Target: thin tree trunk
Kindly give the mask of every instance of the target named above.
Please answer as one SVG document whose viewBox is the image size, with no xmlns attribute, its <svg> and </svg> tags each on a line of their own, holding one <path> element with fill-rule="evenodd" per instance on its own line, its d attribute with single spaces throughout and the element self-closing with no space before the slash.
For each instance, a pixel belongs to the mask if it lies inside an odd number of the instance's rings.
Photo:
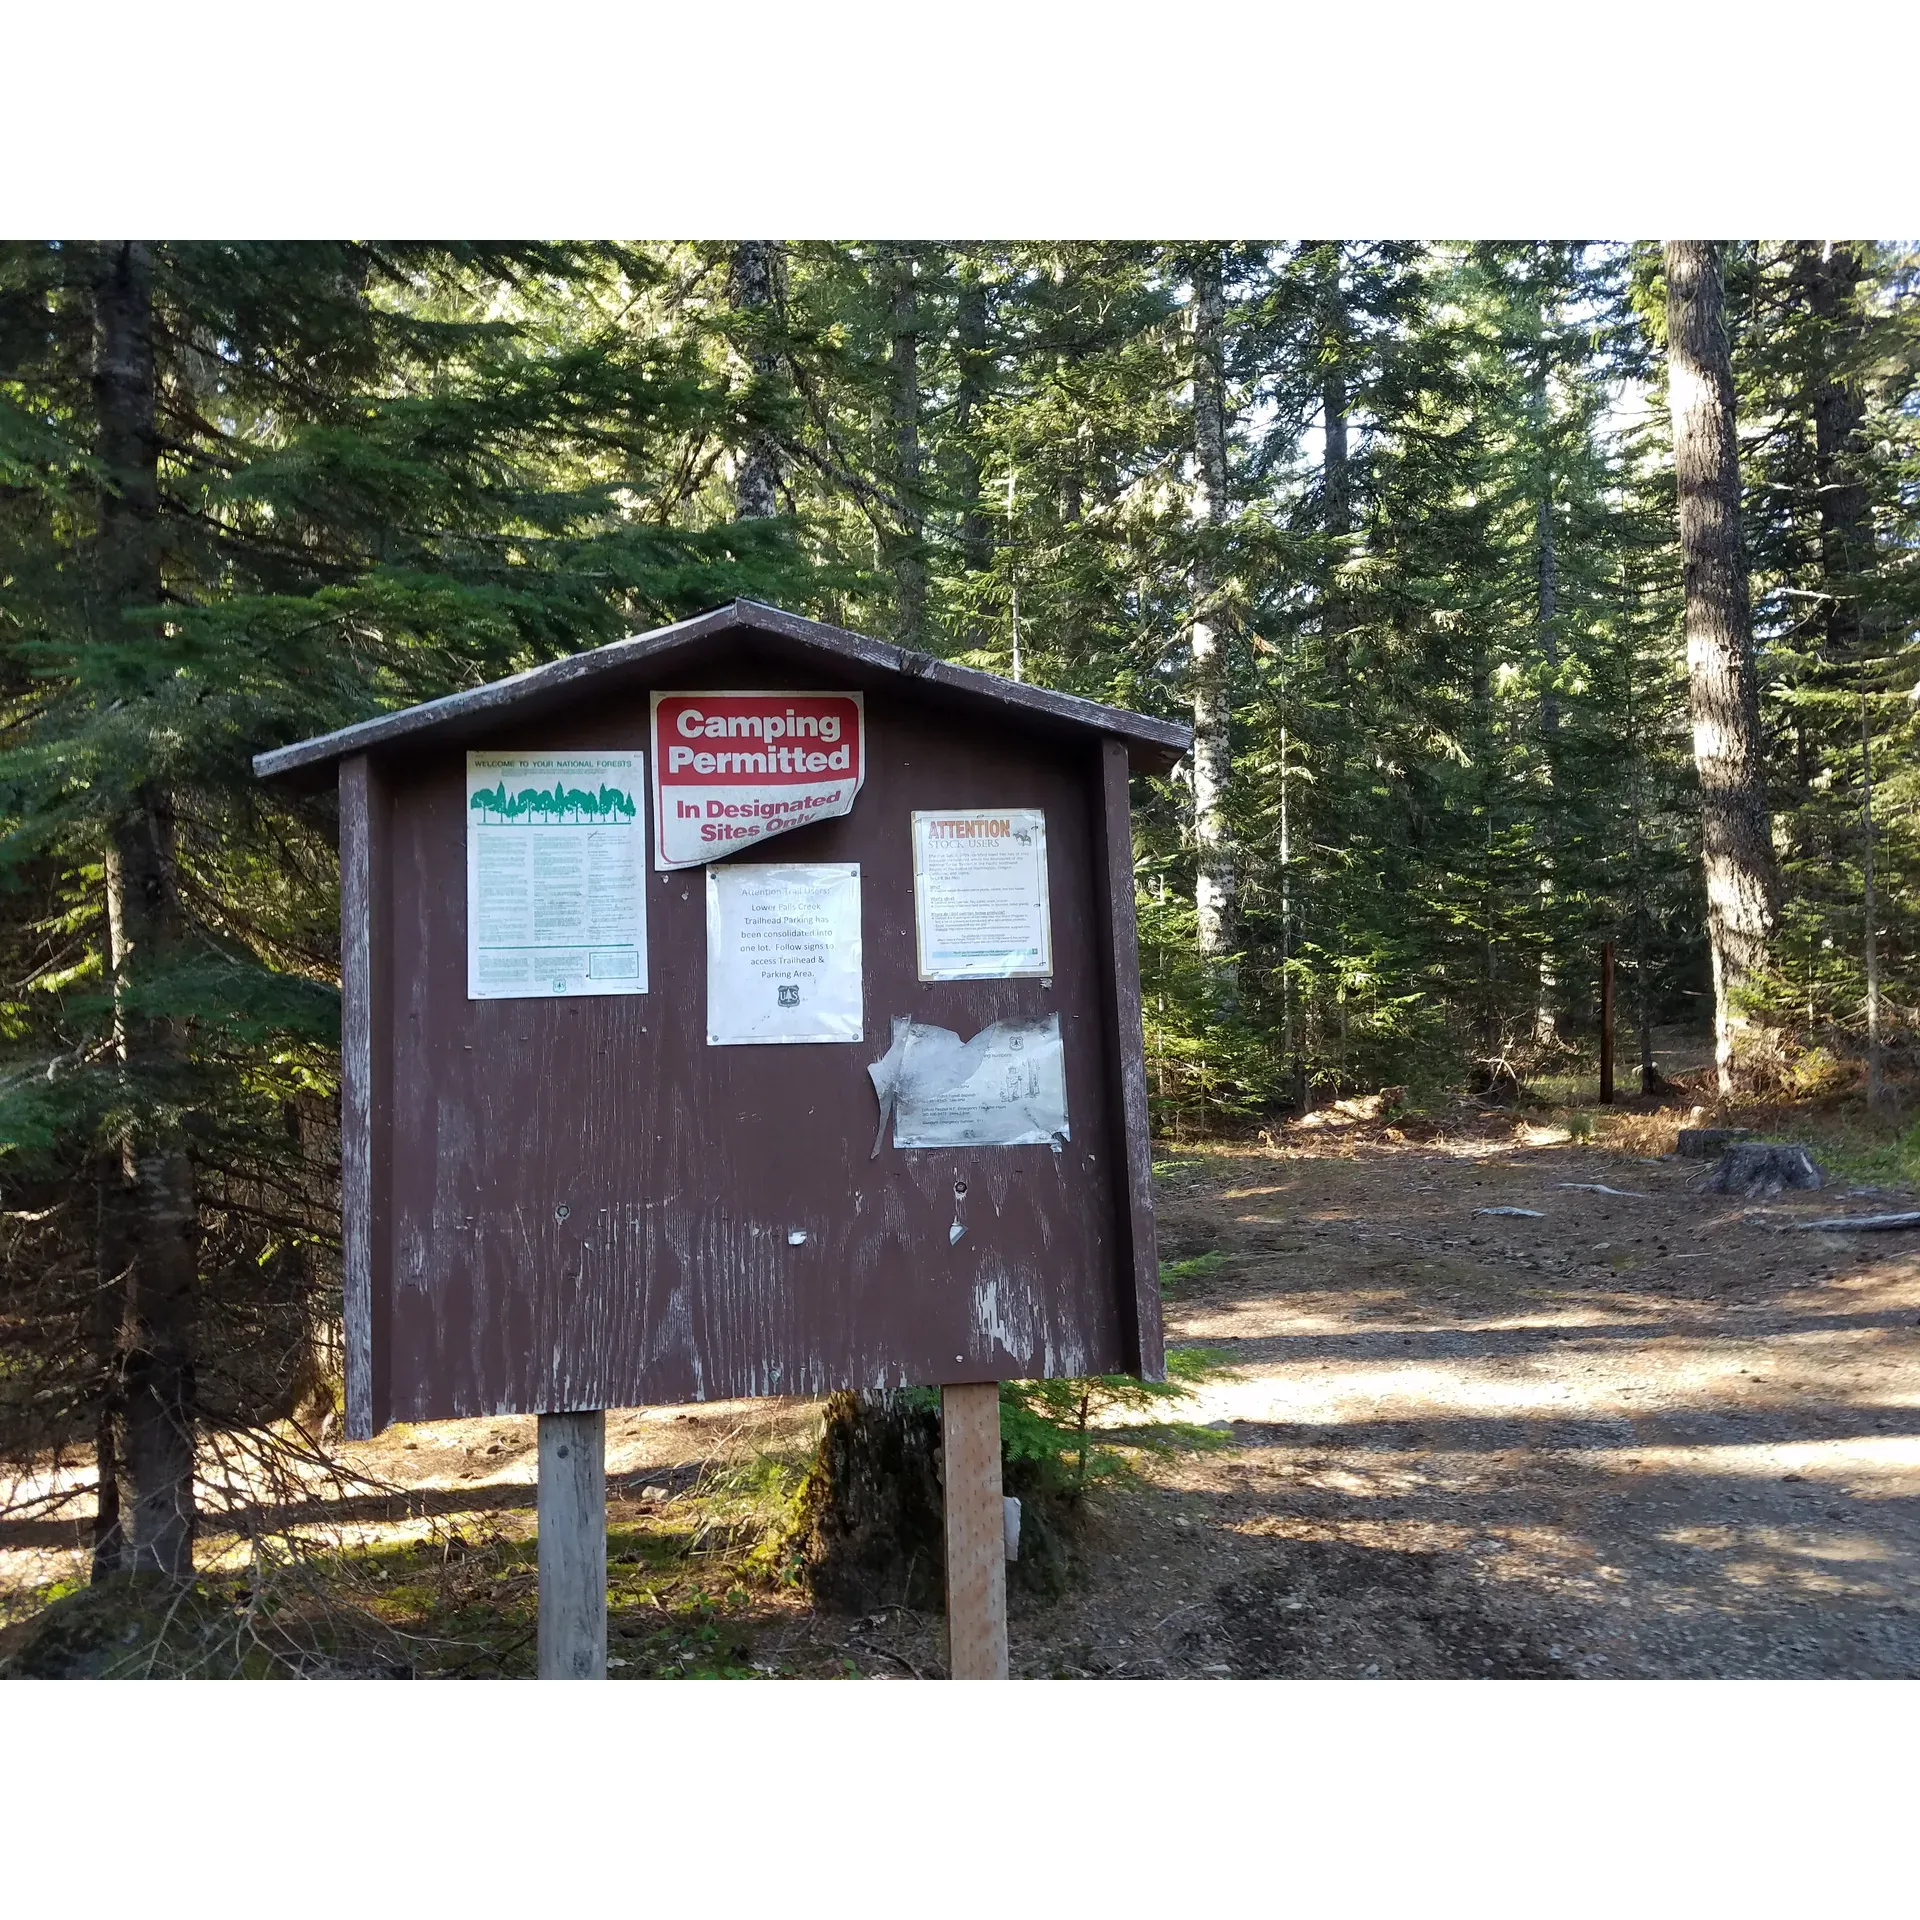
<svg viewBox="0 0 1920 1920">
<path fill-rule="evenodd" d="M 1757 1062 L 1765 1041 L 1748 1004 L 1768 969 L 1779 904 L 1779 880 L 1767 804 L 1746 560 L 1742 541 L 1735 406 L 1719 242 L 1668 242 L 1668 362 L 1679 529 L 1684 565 L 1686 639 L 1694 749 L 1701 794 L 1703 861 L 1715 996 L 1716 1062 L 1723 1096 Z"/>
<path fill-rule="evenodd" d="M 1661 1078 L 1656 1067 L 1654 1055 L 1651 986 L 1645 929 L 1643 888 L 1636 878 L 1635 914 L 1637 931 L 1636 979 L 1640 1090 L 1643 1096 L 1652 1096 L 1660 1090 Z"/>
<path fill-rule="evenodd" d="M 1662 1084 L 1654 1060 L 1648 919 L 1645 894 L 1645 852 L 1643 822 L 1643 787 L 1646 757 L 1635 710 L 1632 655 L 1628 658 L 1625 710 L 1626 735 L 1635 759 L 1629 789 L 1631 817 L 1630 845 L 1634 893 L 1633 916 L 1641 1095 L 1653 1096 Z"/>
<path fill-rule="evenodd" d="M 1295 987 L 1292 968 L 1294 945 L 1290 763 L 1291 743 L 1285 717 L 1285 682 L 1282 678 L 1282 717 L 1279 735 L 1279 798 L 1280 950 L 1282 1002 L 1282 1043 L 1295 1093 L 1295 1103 L 1304 1113 L 1306 1100 L 1304 1049 L 1295 1030 Z"/>
<path fill-rule="evenodd" d="M 133 1505 L 131 1489 L 123 1484 L 123 1467 L 117 1437 L 123 1418 L 122 1340 L 131 1251 L 126 1232 L 126 1188 L 118 1152 L 99 1154 L 96 1163 L 96 1286 L 93 1337 L 101 1385 L 96 1427 L 96 1509 L 91 1546 L 91 1579 L 96 1584 L 125 1571 L 129 1558 L 126 1518 Z"/>
<path fill-rule="evenodd" d="M 1347 614 L 1342 574 L 1352 530 L 1352 488 L 1349 451 L 1348 393 L 1344 361 L 1346 330 L 1339 285 L 1338 247 L 1336 243 L 1333 269 L 1322 292 L 1323 516 L 1328 543 L 1322 622 L 1329 680 L 1336 693 L 1345 689 L 1347 674 Z"/>
<path fill-rule="evenodd" d="M 1335 364 L 1326 368 L 1323 380 L 1324 449 L 1323 456 L 1323 488 L 1326 531 L 1333 541 L 1341 541 L 1352 532 L 1351 487 L 1346 385 L 1343 371 Z M 1337 569 L 1345 550 L 1335 547 L 1330 563 L 1335 576 L 1330 583 L 1330 593 L 1338 595 Z"/>
<path fill-rule="evenodd" d="M 1884 1057 L 1881 1033 L 1881 1001 L 1876 918 L 1874 796 L 1870 709 L 1864 694 L 1860 698 L 1860 733 L 1862 790 L 1864 963 L 1866 984 L 1867 1056 L 1867 1098 L 1869 1107 L 1876 1110 L 1884 1104 Z"/>
<path fill-rule="evenodd" d="M 1836 347 L 1843 354 L 1857 322 L 1853 312 L 1861 270 L 1858 254 L 1852 247 L 1804 243 L 1795 276 L 1818 320 L 1823 361 L 1811 401 L 1815 436 L 1815 473 L 1822 579 L 1828 598 L 1825 626 L 1828 651 L 1835 665 L 1848 664 L 1862 651 L 1866 636 L 1860 590 L 1875 563 L 1870 494 L 1856 463 L 1859 436 L 1865 420 L 1864 398 L 1846 368 L 1832 365 Z"/>
<path fill-rule="evenodd" d="M 928 583 L 921 476 L 921 439 L 920 320 L 916 249 L 901 245 L 889 247 L 890 420 L 893 462 L 893 490 L 898 502 L 898 527 L 889 545 L 896 592 L 898 637 L 901 644 L 918 650 L 926 646 Z"/>
<path fill-rule="evenodd" d="M 1481 975 L 1480 1035 L 1489 1066 L 1503 1053 L 1497 986 L 1498 978 L 1496 943 L 1500 915 L 1495 857 L 1496 804 L 1492 781 L 1494 734 L 1491 671 L 1483 639 L 1477 628 L 1472 648 L 1470 674 L 1473 720 L 1472 762 L 1477 774 L 1480 812 L 1484 823 L 1482 846 L 1484 864 L 1481 879 L 1480 971 Z"/>
<path fill-rule="evenodd" d="M 1350 639 L 1352 616 L 1344 571 L 1351 553 L 1354 518 L 1349 419 L 1350 397 L 1347 373 L 1349 326 L 1342 285 L 1344 243 L 1329 240 L 1314 247 L 1318 276 L 1316 324 L 1320 359 L 1323 438 L 1322 481 L 1322 525 L 1326 540 L 1320 623 L 1324 674 L 1338 718 L 1325 750 L 1321 787 L 1344 848 L 1353 846 L 1352 817 L 1348 809 L 1352 705 Z M 1329 882 L 1322 882 L 1321 897 L 1339 925 L 1346 926 L 1346 893 L 1353 869 L 1350 859 L 1338 859 Z M 1308 1064 L 1314 987 L 1310 980 L 1300 993 L 1304 1014 L 1298 1089 L 1301 1111 L 1311 1108 L 1312 1090 Z"/>
<path fill-rule="evenodd" d="M 1543 937 L 1537 981 L 1535 1040 L 1544 1047 L 1558 1040 L 1557 1001 L 1558 980 L 1552 938 L 1558 809 L 1557 782 L 1560 722 L 1559 688 L 1560 654 L 1557 621 L 1557 559 L 1553 515 L 1553 485 L 1550 467 L 1544 474 L 1536 510 L 1537 613 L 1536 629 L 1544 673 L 1539 715 L 1546 786 L 1546 848 L 1539 885 Z M 1538 381 L 1536 416 L 1543 437 L 1548 409 L 1544 367 Z"/>
<path fill-rule="evenodd" d="M 956 305 L 955 338 L 956 377 L 954 415 L 956 485 L 959 509 L 959 549 L 962 566 L 970 574 L 986 573 L 992 562 L 990 520 L 983 492 L 983 472 L 975 438 L 978 414 L 985 398 L 992 369 L 987 288 L 977 272 L 963 271 Z"/>
<path fill-rule="evenodd" d="M 1553 757 L 1557 751 L 1561 718 L 1558 679 L 1561 664 L 1557 620 L 1557 554 L 1553 520 L 1554 502 L 1551 475 L 1546 478 L 1536 512 L 1537 584 L 1537 636 L 1546 673 L 1541 697 L 1540 722 L 1551 774 Z"/>
<path fill-rule="evenodd" d="M 190 1574 L 195 1530 L 193 1332 L 198 1221 L 191 1164 L 173 1128 L 137 1111 L 164 1098 L 185 1049 L 180 1025 L 141 1002 L 140 990 L 178 949 L 186 933 L 173 870 L 173 812 L 169 796 L 150 783 L 133 796 L 104 847 L 118 1052 L 135 1100 L 120 1146 L 125 1195 L 126 1277 L 112 1451 L 131 1488 L 131 1507 L 118 1516 L 126 1537 L 125 1563 L 133 1571 Z M 104 246 L 95 287 L 98 346 L 95 380 L 100 455 L 106 478 L 98 525 L 102 639 L 115 644 L 135 636 L 127 614 L 161 601 L 152 250 L 146 243 L 124 242 Z"/>
<path fill-rule="evenodd" d="M 778 355 L 769 336 L 777 304 L 781 265 L 781 243 L 761 239 L 735 243 L 729 264 L 728 293 L 734 312 L 749 325 L 745 357 L 752 381 L 762 397 L 778 372 Z M 778 488 L 781 475 L 778 441 L 763 424 L 752 424 L 734 477 L 736 520 L 772 518 L 778 513 Z"/>
<path fill-rule="evenodd" d="M 1235 985 L 1230 957 L 1234 947 L 1235 864 L 1229 817 L 1231 692 L 1223 619 L 1218 602 L 1217 559 L 1211 538 L 1226 516 L 1226 426 L 1222 338 L 1224 310 L 1220 251 L 1210 247 L 1197 257 L 1193 273 L 1193 355 L 1192 424 L 1195 473 L 1194 510 L 1203 542 L 1191 572 L 1192 614 L 1190 645 L 1194 707 L 1193 780 L 1195 840 L 1197 853 L 1196 902 L 1198 952 L 1214 965 L 1216 985 L 1230 996 Z"/>
</svg>

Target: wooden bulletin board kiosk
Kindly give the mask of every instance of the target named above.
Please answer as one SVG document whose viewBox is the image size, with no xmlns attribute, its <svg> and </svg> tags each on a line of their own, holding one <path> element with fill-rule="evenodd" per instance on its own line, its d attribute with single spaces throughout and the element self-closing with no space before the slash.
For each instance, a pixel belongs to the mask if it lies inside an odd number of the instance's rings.
<svg viewBox="0 0 1920 1920">
<path fill-rule="evenodd" d="M 348 1433 L 365 1438 L 393 1421 L 536 1412 L 542 1425 L 542 1670 L 596 1671 L 591 1644 L 548 1655 L 549 1495 L 576 1481 L 590 1535 L 600 1413 L 608 1407 L 922 1384 L 947 1388 L 949 1483 L 961 1413 L 996 1419 L 999 1379 L 1163 1370 L 1128 806 L 1129 768 L 1166 771 L 1190 743 L 1186 728 L 958 667 L 746 601 L 256 758 L 263 780 L 340 790 L 343 929 L 343 1147 Z M 1001 1582 L 996 1441 L 992 1447 L 992 1583 Z M 959 1508 L 949 1484 L 950 1612 Z M 599 1663 L 604 1666 L 604 1523 L 601 1519 Z"/>
</svg>

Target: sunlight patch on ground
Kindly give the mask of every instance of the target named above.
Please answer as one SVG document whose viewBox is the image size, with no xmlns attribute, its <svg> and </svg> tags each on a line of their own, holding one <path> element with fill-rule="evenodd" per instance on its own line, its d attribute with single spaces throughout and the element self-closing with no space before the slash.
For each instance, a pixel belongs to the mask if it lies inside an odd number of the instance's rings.
<svg viewBox="0 0 1920 1920">
<path fill-rule="evenodd" d="M 1538 1354 L 1444 1363 L 1408 1359 L 1369 1366 L 1334 1358 L 1235 1374 L 1198 1384 L 1176 1409 L 1113 1409 L 1100 1423 L 1117 1430 L 1174 1417 L 1192 1425 L 1322 1427 L 1533 1421 L 1541 1431 L 1513 1436 L 1512 1445 L 1575 1446 L 1599 1471 L 1778 1480 L 1791 1471 L 1817 1480 L 1886 1478 L 1888 1494 L 1920 1483 L 1920 1435 L 1876 1435 L 1767 1443 L 1663 1443 L 1646 1432 L 1660 1421 L 1740 1411 L 1739 1390 L 1788 1384 L 1781 1368 L 1757 1376 L 1741 1369 L 1740 1354 L 1705 1353 L 1671 1366 L 1655 1401 L 1633 1375 L 1633 1353 L 1580 1356 L 1556 1346 Z M 1548 1424 L 1584 1420 L 1596 1423 L 1573 1442 L 1551 1434 Z M 1456 1452 L 1459 1445 L 1443 1433 L 1432 1446 L 1435 1456 Z M 1764 1405 L 1746 1404 L 1756 1414 L 1780 1409 L 1770 1394 Z M 1889 1403 L 1877 1399 L 1854 1404 L 1859 1411 L 1877 1411 Z"/>
<path fill-rule="evenodd" d="M 1816 1441 L 1783 1441 L 1754 1445 L 1634 1445 L 1624 1449 L 1635 1471 L 1658 1471 L 1676 1475 L 1777 1481 L 1792 1472 L 1831 1491 L 1840 1481 L 1851 1484 L 1839 1490 L 1862 1491 L 1863 1481 L 1879 1479 L 1869 1497 L 1899 1497 L 1920 1489 L 1920 1436 L 1859 1436 Z"/>
<path fill-rule="evenodd" d="M 1801 1570 L 1812 1580 L 1828 1565 L 1856 1565 L 1874 1567 L 1897 1563 L 1902 1556 L 1871 1536 L 1830 1534 L 1813 1543 L 1775 1527 L 1706 1524 L 1670 1527 L 1658 1534 L 1667 1544 L 1732 1557 L 1722 1562 L 1722 1571 L 1730 1576 L 1740 1574 L 1753 1583 L 1779 1577 L 1778 1564 L 1762 1562 L 1750 1556 L 1759 1548 L 1805 1563 Z"/>
</svg>

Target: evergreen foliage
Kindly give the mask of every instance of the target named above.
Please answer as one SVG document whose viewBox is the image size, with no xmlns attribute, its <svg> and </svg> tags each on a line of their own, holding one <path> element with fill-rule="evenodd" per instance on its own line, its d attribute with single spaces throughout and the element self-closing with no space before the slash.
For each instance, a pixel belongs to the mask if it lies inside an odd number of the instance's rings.
<svg viewBox="0 0 1920 1920">
<path fill-rule="evenodd" d="M 330 1369 L 338 952 L 331 802 L 271 799 L 249 776 L 252 753 L 749 594 L 1004 673 L 1168 716 L 1191 717 L 1196 580 L 1223 637 L 1231 753 L 1233 994 L 1196 952 L 1194 800 L 1187 776 L 1136 782 L 1137 866 L 1153 1100 L 1163 1124 L 1290 1110 L 1377 1085 L 1496 1087 L 1591 1051 L 1599 942 L 1618 944 L 1625 1029 L 1706 1018 L 1708 986 L 1666 396 L 1661 253 L 1647 244 L 925 241 L 555 246 L 123 243 L 0 246 L 0 1170 L 11 1218 L 0 1278 L 11 1452 L 91 1440 L 145 1363 L 127 1331 L 123 1202 L 152 1210 L 173 1166 L 191 1170 L 194 1417 L 216 1431 L 305 1404 Z M 1728 243 L 1725 262 L 1771 798 L 1787 896 L 1766 995 L 1799 1083 L 1844 1082 L 1867 1050 L 1892 1080 L 1920 1012 L 1916 837 L 1920 302 L 1913 254 L 1866 242 Z M 1195 455 L 1194 272 L 1218 273 L 1226 493 L 1202 509 Z M 139 410 L 138 276 L 151 288 L 150 427 Z"/>
<path fill-rule="evenodd" d="M 732 399 L 697 338 L 646 322 L 665 270 L 633 250 L 594 248 L 112 243 L 0 248 L 0 935 L 8 954 L 0 1124 L 10 1202 L 36 1219 L 4 1267 L 9 1368 L 23 1379 L 9 1450 L 86 1441 L 142 1361 L 146 1307 L 116 1298 L 117 1284 L 140 1288 L 147 1169 L 163 1161 L 189 1168 L 194 1298 L 173 1304 L 193 1418 L 220 1429 L 296 1408 L 326 1372 L 335 1220 L 338 941 L 332 803 L 271 800 L 250 774 L 258 750 L 506 674 L 741 594 L 804 599 L 806 570 L 779 522 L 739 527 L 689 511 L 687 475 L 730 429 Z M 131 285 L 151 437 L 129 448 L 113 403 L 108 297 Z M 150 845 L 144 903 L 121 887 L 151 938 L 118 940 L 108 922 L 114 863 Z M 110 1248 L 100 1209 L 125 1186 L 126 1245 Z"/>
</svg>

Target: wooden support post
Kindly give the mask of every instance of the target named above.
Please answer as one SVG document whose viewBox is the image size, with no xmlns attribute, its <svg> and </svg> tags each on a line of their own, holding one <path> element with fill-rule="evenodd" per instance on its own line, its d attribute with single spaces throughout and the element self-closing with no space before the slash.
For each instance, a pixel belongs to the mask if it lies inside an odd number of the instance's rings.
<svg viewBox="0 0 1920 1920">
<path fill-rule="evenodd" d="M 1602 942 L 1600 984 L 1600 1103 L 1612 1104 L 1615 1098 L 1614 1081 L 1614 997 L 1615 947 L 1612 939 Z"/>
<path fill-rule="evenodd" d="M 1006 1542 L 1002 1487 L 998 1384 L 990 1383 L 945 1386 L 942 1390 L 942 1468 L 945 1521 L 947 1623 L 950 1677 L 954 1679 L 1006 1679 L 1009 1669 L 1006 1606 Z"/>
<path fill-rule="evenodd" d="M 605 1414 L 595 1411 L 543 1414 L 538 1418 L 538 1676 L 542 1679 L 605 1679 L 607 1670 Z"/>
</svg>

